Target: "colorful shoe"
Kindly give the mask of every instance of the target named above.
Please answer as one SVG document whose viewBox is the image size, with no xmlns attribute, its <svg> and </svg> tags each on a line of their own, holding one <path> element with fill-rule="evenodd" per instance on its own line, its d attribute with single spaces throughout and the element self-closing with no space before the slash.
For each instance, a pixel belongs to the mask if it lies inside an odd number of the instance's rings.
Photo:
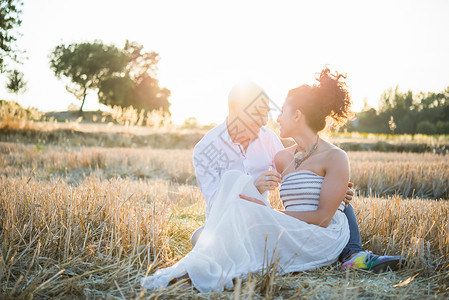
<svg viewBox="0 0 449 300">
<path fill-rule="evenodd" d="M 351 259 L 342 264 L 342 269 L 352 268 L 368 270 L 372 271 L 376 273 L 384 271 L 390 269 L 394 271 L 399 269 L 405 261 L 404 257 L 398 256 L 382 256 L 373 254 L 371 251 L 362 251 L 353 256 Z"/>
</svg>

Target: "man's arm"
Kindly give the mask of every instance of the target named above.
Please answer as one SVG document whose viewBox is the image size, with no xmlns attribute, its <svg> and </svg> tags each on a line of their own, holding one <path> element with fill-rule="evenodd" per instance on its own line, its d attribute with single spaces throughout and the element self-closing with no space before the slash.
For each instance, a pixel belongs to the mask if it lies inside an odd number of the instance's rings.
<svg viewBox="0 0 449 300">
<path fill-rule="evenodd" d="M 194 165 L 197 182 L 206 203 L 206 217 L 209 213 L 210 209 L 212 205 L 212 200 L 216 193 L 218 189 L 220 181 L 221 175 L 212 166 L 207 159 L 205 155 L 206 145 L 200 141 L 195 147 L 193 153 L 193 165 Z"/>
</svg>

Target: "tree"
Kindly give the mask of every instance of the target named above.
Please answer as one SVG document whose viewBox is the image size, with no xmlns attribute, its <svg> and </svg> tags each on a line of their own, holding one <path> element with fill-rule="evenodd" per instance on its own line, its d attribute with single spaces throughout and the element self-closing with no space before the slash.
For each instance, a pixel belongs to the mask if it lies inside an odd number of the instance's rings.
<svg viewBox="0 0 449 300">
<path fill-rule="evenodd" d="M 132 106 L 136 108 L 148 110 L 161 109 L 168 113 L 170 104 L 168 100 L 170 93 L 168 89 L 160 87 L 156 78 L 157 72 L 158 54 L 154 52 L 142 52 L 143 46 L 133 42 L 126 42 L 124 49 L 120 49 L 112 45 L 104 45 L 99 40 L 92 43 L 72 44 L 68 46 L 60 45 L 55 48 L 50 55 L 50 64 L 52 69 L 57 77 L 69 79 L 65 88 L 83 102 L 79 110 L 81 115 L 87 92 L 92 91 L 97 91 L 99 102 L 110 106 L 117 105 L 123 107 Z"/>
<path fill-rule="evenodd" d="M 125 76 L 121 76 L 113 77 L 106 78 L 100 82 L 99 86 L 98 95 L 99 102 L 112 107 L 112 106 L 116 105 L 121 107 L 125 107 L 131 105 L 133 96 L 134 82 L 127 73 Z"/>
<path fill-rule="evenodd" d="M 63 77 L 69 80 L 66 85 L 66 89 L 82 102 L 80 109 L 80 113 L 82 116 L 82 109 L 88 92 L 97 90 L 102 82 L 108 78 L 114 77 L 120 77 L 127 64 L 128 60 L 126 55 L 114 45 L 105 45 L 99 41 L 95 41 L 92 43 L 87 43 L 71 44 L 67 46 L 62 44 L 55 47 L 50 56 L 50 65 L 56 76 L 61 79 Z"/>
<path fill-rule="evenodd" d="M 170 104 L 168 100 L 170 93 L 168 89 L 160 87 L 157 78 L 157 64 L 159 60 L 159 55 L 155 52 L 142 52 L 143 46 L 135 42 L 129 42 L 127 41 L 123 50 L 124 55 L 129 59 L 124 70 L 125 74 L 118 77 L 110 77 L 100 83 L 98 94 L 99 101 L 104 104 L 112 106 L 117 105 L 124 107 L 131 106 L 136 108 L 148 110 L 161 109 L 165 112 L 169 112 L 169 108 Z"/>
<path fill-rule="evenodd" d="M 388 124 L 383 122 L 382 117 L 378 115 L 377 111 L 373 108 L 365 107 L 361 112 L 357 113 L 357 125 L 354 129 L 359 131 L 379 133 L 384 132 L 388 129 Z"/>
<path fill-rule="evenodd" d="M 152 77 L 156 77 L 158 69 L 157 68 L 157 64 L 159 61 L 159 54 L 153 51 L 149 52 L 142 53 L 143 46 L 136 42 L 132 42 L 126 41 L 123 51 L 128 58 L 127 72 L 130 76 L 135 82 L 140 83 L 144 78 L 146 74 Z"/>
<path fill-rule="evenodd" d="M 143 77 L 140 83 L 135 85 L 133 93 L 133 98 L 130 104 L 135 107 L 147 110 L 161 109 L 165 112 L 169 112 L 169 108 L 170 104 L 168 100 L 171 93 L 168 89 L 164 88 L 160 88 L 158 80 L 146 74 Z"/>
<path fill-rule="evenodd" d="M 5 70 L 5 58 L 10 58 L 15 61 L 18 61 L 17 54 L 20 52 L 14 48 L 14 43 L 17 39 L 18 33 L 14 30 L 21 25 L 21 21 L 20 16 L 22 12 L 20 8 L 23 4 L 21 0 L 2 0 L 0 3 L 0 73 L 3 73 Z"/>
<path fill-rule="evenodd" d="M 24 79 L 24 75 L 23 73 L 18 71 L 19 70 L 14 70 L 10 72 L 7 78 L 7 82 L 6 87 L 8 91 L 17 95 L 26 91 L 26 87 L 27 83 Z"/>
</svg>

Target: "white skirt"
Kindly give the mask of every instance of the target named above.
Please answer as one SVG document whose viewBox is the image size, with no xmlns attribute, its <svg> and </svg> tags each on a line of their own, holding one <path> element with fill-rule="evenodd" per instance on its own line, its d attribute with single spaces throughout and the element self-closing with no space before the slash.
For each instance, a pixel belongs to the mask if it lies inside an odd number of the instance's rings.
<svg viewBox="0 0 449 300">
<path fill-rule="evenodd" d="M 165 288 L 172 279 L 188 274 L 195 288 L 201 292 L 214 291 L 221 291 L 233 288 L 233 278 L 240 277 L 246 277 L 248 273 L 258 272 L 271 263 L 276 261 L 278 268 L 278 274 L 281 275 L 289 272 L 302 271 L 330 264 L 335 261 L 349 240 L 349 229 L 346 216 L 341 212 L 337 210 L 330 224 L 327 228 L 309 224 L 275 210 L 268 206 L 259 205 L 239 198 L 239 194 L 249 196 L 264 201 L 253 183 L 252 177 L 236 170 L 232 170 L 225 173 L 222 178 L 219 189 L 212 203 L 212 207 L 205 226 L 194 248 L 183 258 L 177 263 L 171 267 L 159 270 L 152 275 L 141 280 L 141 285 L 148 289 Z"/>
</svg>

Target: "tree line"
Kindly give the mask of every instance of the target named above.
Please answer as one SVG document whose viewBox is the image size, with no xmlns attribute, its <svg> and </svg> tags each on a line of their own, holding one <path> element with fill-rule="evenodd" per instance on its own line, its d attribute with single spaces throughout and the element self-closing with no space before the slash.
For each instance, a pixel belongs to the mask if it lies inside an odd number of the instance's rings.
<svg viewBox="0 0 449 300">
<path fill-rule="evenodd" d="M 372 108 L 365 105 L 361 112 L 357 113 L 356 119 L 349 123 L 344 128 L 348 131 L 355 131 L 373 133 L 396 134 L 449 134 L 449 86 L 443 92 L 421 92 L 414 95 L 412 91 L 400 92 L 398 86 L 394 89 L 387 89 L 381 96 L 378 109 Z"/>
</svg>

